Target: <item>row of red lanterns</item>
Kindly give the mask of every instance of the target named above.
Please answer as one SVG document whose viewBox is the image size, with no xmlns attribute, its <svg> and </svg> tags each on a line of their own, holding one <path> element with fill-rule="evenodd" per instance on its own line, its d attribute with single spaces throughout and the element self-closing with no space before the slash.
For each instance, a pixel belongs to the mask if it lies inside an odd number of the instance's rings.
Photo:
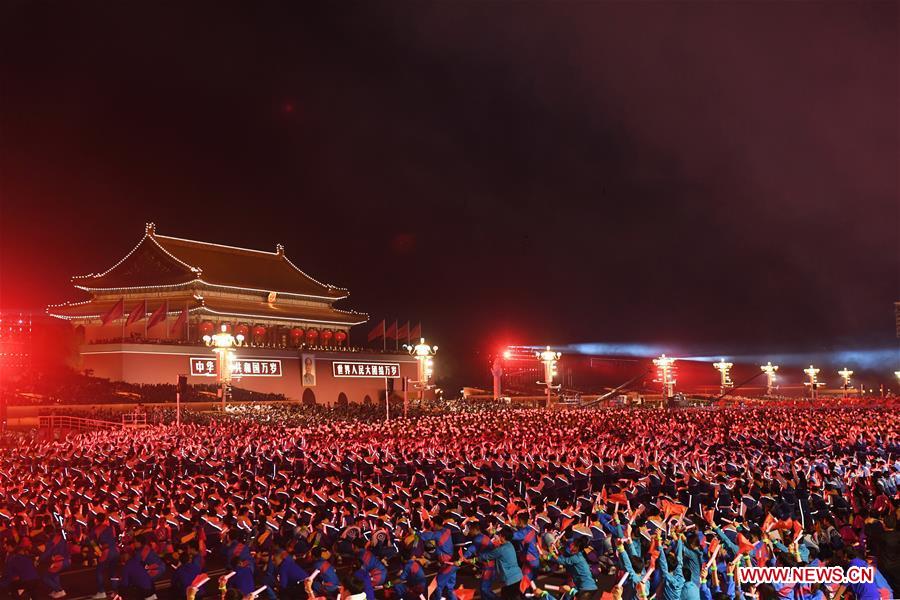
<svg viewBox="0 0 900 600">
<path fill-rule="evenodd" d="M 312 343 L 321 337 L 323 344 L 327 346 L 332 339 L 339 344 L 344 342 L 347 338 L 346 332 L 342 331 L 334 332 L 328 329 L 321 331 L 321 336 L 319 330 L 311 328 L 305 330 L 299 327 L 295 327 L 288 331 L 292 342 L 297 343 L 305 337 Z M 233 328 L 230 323 L 224 323 L 226 331 L 238 335 L 248 336 L 251 330 L 250 326 L 242 323 Z M 200 333 L 204 335 L 210 335 L 216 328 L 214 323 L 210 321 L 204 321 L 199 325 Z M 258 339 L 266 335 L 267 328 L 261 325 L 257 325 L 252 328 L 253 337 Z"/>
</svg>

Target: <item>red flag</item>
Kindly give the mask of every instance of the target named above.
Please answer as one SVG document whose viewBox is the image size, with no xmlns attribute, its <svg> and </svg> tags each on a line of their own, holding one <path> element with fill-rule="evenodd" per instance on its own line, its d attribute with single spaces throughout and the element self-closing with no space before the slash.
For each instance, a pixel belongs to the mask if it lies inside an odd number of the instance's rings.
<svg viewBox="0 0 900 600">
<path fill-rule="evenodd" d="M 368 342 L 371 342 L 377 339 L 385 336 L 385 320 L 383 319 L 368 333 Z"/>
<path fill-rule="evenodd" d="M 146 301 L 147 300 L 143 301 L 134 308 L 129 315 L 126 322 L 126 326 L 128 326 L 144 317 L 146 313 Z"/>
<path fill-rule="evenodd" d="M 617 492 L 619 493 L 608 494 L 607 498 L 607 502 L 617 503 L 621 505 L 624 505 L 628 503 L 627 495 L 623 492 Z"/>
<path fill-rule="evenodd" d="M 791 529 L 796 532 L 798 530 L 797 526 L 800 525 L 791 518 L 786 519 L 777 521 L 774 525 L 774 529 Z"/>
<path fill-rule="evenodd" d="M 418 341 L 422 337 L 421 328 L 421 323 L 417 323 L 415 327 L 410 330 L 409 336 L 412 341 Z"/>
<path fill-rule="evenodd" d="M 158 323 L 164 320 L 168 311 L 168 301 L 166 301 L 155 311 L 154 311 L 150 317 L 147 325 L 148 329 L 151 328 Z"/>
<path fill-rule="evenodd" d="M 105 325 L 109 324 L 112 321 L 119 318 L 124 315 L 124 298 L 122 298 L 114 305 L 110 309 L 106 314 L 101 317 L 102 324 Z"/>
<path fill-rule="evenodd" d="M 524 595 L 530 588 L 532 583 L 530 577 L 523 577 L 520 581 L 519 590 L 520 588 L 520 593 Z"/>
<path fill-rule="evenodd" d="M 793 519 L 786 519 L 775 523 L 775 529 L 789 529 L 793 531 L 795 538 L 800 535 L 800 532 L 803 531 L 803 525 L 800 524 L 800 521 L 796 521 Z"/>
<path fill-rule="evenodd" d="M 473 600 L 475 592 L 475 590 L 466 588 L 459 586 L 455 591 L 456 597 L 460 600 Z"/>
<path fill-rule="evenodd" d="M 391 326 L 387 327 L 384 334 L 385 338 L 390 339 L 397 339 L 397 321 L 395 320 Z"/>
<path fill-rule="evenodd" d="M 708 553 L 712 560 L 714 559 L 719 548 L 720 544 L 718 537 L 714 537 L 710 543 L 708 549 Z"/>
<path fill-rule="evenodd" d="M 205 573 L 201 573 L 195 577 L 192 581 L 189 587 L 196 589 L 194 590 L 199 590 L 199 588 L 210 580 L 209 576 Z"/>
<path fill-rule="evenodd" d="M 766 515 L 761 530 L 765 533 L 769 532 L 775 525 L 777 521 L 772 515 L 771 513 Z"/>
<path fill-rule="evenodd" d="M 180 335 L 179 328 L 183 328 L 187 321 L 188 309 L 184 308 L 176 320 L 172 327 L 171 333 L 176 333 Z"/>
<path fill-rule="evenodd" d="M 747 539 L 743 534 L 739 533 L 737 536 L 738 548 L 738 554 L 748 554 L 754 549 L 754 544 Z"/>
<path fill-rule="evenodd" d="M 685 514 L 687 511 L 687 506 L 685 506 L 665 499 L 660 502 L 664 515 L 663 519 L 665 520 L 672 516 L 679 516 Z"/>
<path fill-rule="evenodd" d="M 408 321 L 402 325 L 398 328 L 397 335 L 397 340 L 405 339 L 407 343 L 410 343 L 409 328 L 409 323 Z"/>
</svg>

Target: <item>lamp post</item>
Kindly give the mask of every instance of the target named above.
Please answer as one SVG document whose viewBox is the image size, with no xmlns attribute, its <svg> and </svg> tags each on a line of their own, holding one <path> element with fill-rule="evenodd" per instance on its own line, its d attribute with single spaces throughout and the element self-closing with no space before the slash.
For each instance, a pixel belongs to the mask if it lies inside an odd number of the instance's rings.
<svg viewBox="0 0 900 600">
<path fill-rule="evenodd" d="M 851 386 L 850 381 L 854 371 L 848 370 L 845 366 L 844 370 L 838 371 L 838 373 L 841 377 L 843 381 L 843 388 L 844 398 L 848 397 L 848 392 Z"/>
<path fill-rule="evenodd" d="M 561 353 L 556 351 L 552 351 L 548 345 L 545 351 L 539 352 L 535 352 L 535 357 L 543 363 L 544 369 L 544 382 L 538 381 L 537 384 L 546 386 L 546 407 L 549 408 L 551 401 L 551 391 L 560 389 L 561 385 L 553 386 L 553 381 L 557 374 L 557 363 L 561 357 Z"/>
<path fill-rule="evenodd" d="M 509 361 L 512 356 L 512 351 L 508 348 L 500 354 L 496 356 L 491 366 L 491 372 L 493 380 L 493 395 L 494 399 L 499 399 L 502 395 L 502 379 L 504 371 L 504 361 Z"/>
<path fill-rule="evenodd" d="M 417 361 L 417 381 L 413 382 L 420 390 L 420 401 L 424 400 L 424 392 L 429 386 L 429 382 L 433 376 L 434 364 L 434 357 L 438 349 L 437 345 L 432 346 L 427 344 L 424 337 L 415 345 L 406 344 L 403 346 Z M 406 416 L 407 406 L 406 391 L 404 394 L 404 416 Z"/>
<path fill-rule="evenodd" d="M 503 371 L 502 358 L 499 354 L 494 360 L 491 367 L 491 372 L 493 380 L 493 396 L 495 400 L 499 399 L 502 394 L 502 379 Z"/>
<path fill-rule="evenodd" d="M 772 365 L 769 360 L 766 365 L 760 367 L 766 376 L 766 396 L 772 396 L 776 387 L 776 373 L 779 367 L 776 365 Z"/>
<path fill-rule="evenodd" d="M 659 358 L 653 360 L 653 364 L 657 367 L 657 379 L 654 381 L 662 384 L 663 395 L 665 400 L 670 400 L 674 395 L 676 381 L 674 375 L 674 367 L 675 359 L 662 354 Z"/>
<path fill-rule="evenodd" d="M 820 369 L 816 368 L 812 364 L 808 368 L 803 371 L 808 377 L 809 381 L 803 384 L 810 387 L 811 398 L 814 400 L 817 399 L 817 390 L 820 385 L 817 379 L 817 375 L 820 371 Z"/>
<path fill-rule="evenodd" d="M 713 367 L 720 372 L 720 393 L 724 394 L 726 390 L 732 388 L 734 384 L 730 376 L 730 371 L 734 364 L 730 362 L 725 362 L 725 358 L 721 358 L 719 362 L 714 363 Z"/>
<path fill-rule="evenodd" d="M 244 337 L 241 333 L 235 336 L 227 331 L 227 326 L 223 324 L 219 333 L 212 336 L 204 335 L 203 340 L 217 356 L 217 377 L 220 388 L 222 414 L 225 412 L 226 401 L 232 378 L 232 370 L 235 348 L 243 345 Z"/>
</svg>

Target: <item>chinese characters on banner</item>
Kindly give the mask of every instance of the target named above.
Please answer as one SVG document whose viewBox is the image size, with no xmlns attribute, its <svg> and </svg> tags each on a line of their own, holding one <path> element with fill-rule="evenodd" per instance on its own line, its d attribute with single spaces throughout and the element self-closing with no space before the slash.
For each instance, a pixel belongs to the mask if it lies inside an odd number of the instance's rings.
<svg viewBox="0 0 900 600">
<path fill-rule="evenodd" d="M 233 377 L 252 376 L 261 376 L 278 377 L 282 376 L 282 365 L 280 359 L 263 359 L 235 357 L 232 364 L 232 373 Z M 190 357 L 190 375 L 195 376 L 217 376 L 216 359 L 207 357 Z"/>
<path fill-rule="evenodd" d="M 400 363 L 368 362 L 333 361 L 333 373 L 335 377 L 368 378 L 395 378 L 399 376 L 400 370 Z"/>
</svg>

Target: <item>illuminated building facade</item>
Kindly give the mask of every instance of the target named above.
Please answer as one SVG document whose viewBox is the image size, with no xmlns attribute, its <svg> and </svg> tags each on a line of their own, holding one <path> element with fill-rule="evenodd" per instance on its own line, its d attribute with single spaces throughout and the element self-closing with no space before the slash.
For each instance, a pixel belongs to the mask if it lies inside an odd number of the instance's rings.
<svg viewBox="0 0 900 600">
<path fill-rule="evenodd" d="M 0 314 L 0 372 L 7 373 L 16 373 L 27 369 L 31 366 L 32 350 L 32 316 L 28 312 L 20 311 L 5 311 Z"/>
<path fill-rule="evenodd" d="M 894 303 L 895 313 L 896 335 L 900 339 L 900 301 Z"/>
<path fill-rule="evenodd" d="M 347 290 L 317 281 L 290 261 L 279 243 L 273 253 L 160 235 L 150 222 L 141 241 L 126 255 L 105 272 L 74 277 L 72 282 L 87 298 L 48 307 L 49 315 L 71 322 L 80 343 L 81 368 L 91 370 L 95 376 L 138 383 L 173 383 L 179 374 L 189 375 L 189 383 L 211 383 L 216 375 L 213 356 L 203 339 L 223 330 L 246 340 L 235 359 L 234 386 L 263 392 L 282 393 L 290 398 L 329 404 L 339 401 L 361 402 L 383 396 L 387 378 L 416 377 L 416 360 L 405 353 L 389 354 L 360 351 L 348 347 L 350 329 L 369 320 L 366 314 L 338 308 L 334 304 L 349 297 Z"/>
</svg>

